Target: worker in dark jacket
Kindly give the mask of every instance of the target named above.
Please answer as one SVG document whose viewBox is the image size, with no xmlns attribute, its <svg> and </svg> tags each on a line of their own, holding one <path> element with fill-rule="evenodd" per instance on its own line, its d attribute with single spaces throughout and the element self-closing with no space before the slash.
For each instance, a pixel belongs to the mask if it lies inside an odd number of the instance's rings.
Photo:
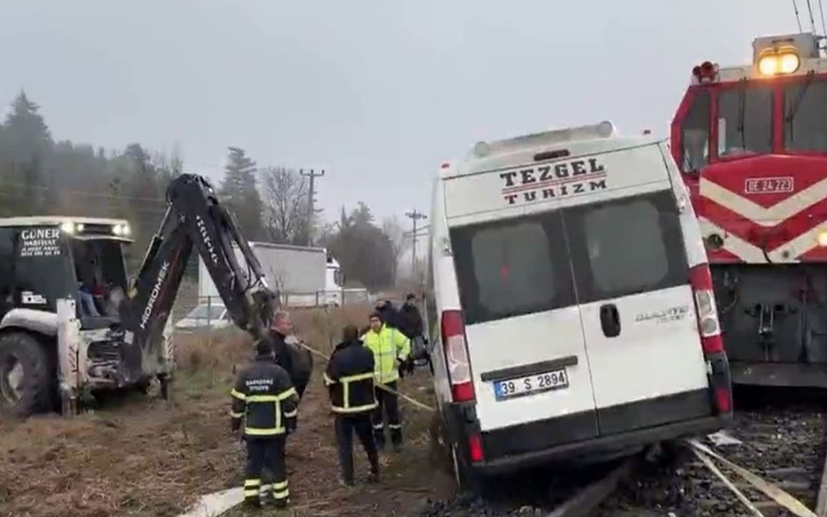
<svg viewBox="0 0 827 517">
<path fill-rule="evenodd" d="M 251 508 L 261 508 L 261 497 L 267 502 L 274 502 L 276 507 L 283 508 L 287 506 L 289 499 L 287 472 L 285 462 L 285 438 L 296 430 L 298 396 L 287 372 L 274 362 L 272 348 L 268 340 L 259 340 L 256 345 L 256 356 L 252 363 L 239 373 L 232 391 L 231 427 L 234 432 L 240 429 L 244 418 L 243 433 L 247 449 L 244 489 L 244 506 Z M 265 467 L 272 477 L 263 482 L 261 473 Z"/>
<path fill-rule="evenodd" d="M 399 329 L 398 313 L 392 302 L 389 300 L 385 300 L 376 306 L 376 311 L 382 316 L 383 320 L 388 327 Z"/>
<path fill-rule="evenodd" d="M 413 360 L 418 361 L 425 360 L 430 363 L 429 351 L 427 350 L 424 335 L 424 326 L 422 316 L 416 304 L 416 297 L 413 293 L 409 293 L 406 298 L 405 302 L 397 313 L 398 328 L 411 342 L 412 355 L 411 356 Z M 410 365 L 412 371 L 413 362 Z"/>
<path fill-rule="evenodd" d="M 292 338 L 293 329 L 290 314 L 286 311 L 280 310 L 275 312 L 269 333 L 269 337 L 272 344 L 276 363 L 288 372 L 300 399 L 302 397 L 310 380 L 312 372 L 313 361 L 310 352 L 289 344 L 287 339 Z"/>
<path fill-rule="evenodd" d="M 422 336 L 424 327 L 421 315 L 416 305 L 416 298 L 413 293 L 409 293 L 406 298 L 405 302 L 397 312 L 397 324 L 399 329 L 408 339 L 412 339 L 417 336 Z"/>
<path fill-rule="evenodd" d="M 377 404 L 374 391 L 374 355 L 360 342 L 358 329 L 351 324 L 343 329 L 343 341 L 335 348 L 323 378 L 329 391 L 332 412 L 335 412 L 335 424 L 342 479 L 343 484 L 350 486 L 354 485 L 354 475 L 352 445 L 354 432 L 365 449 L 371 467 L 368 482 L 377 482 L 379 478 L 378 450 L 373 437 L 371 415 Z"/>
</svg>

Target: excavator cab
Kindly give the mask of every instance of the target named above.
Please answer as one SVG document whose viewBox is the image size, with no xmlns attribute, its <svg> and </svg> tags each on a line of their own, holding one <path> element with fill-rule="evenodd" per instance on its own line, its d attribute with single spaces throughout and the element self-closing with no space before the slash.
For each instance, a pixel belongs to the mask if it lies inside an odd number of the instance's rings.
<svg viewBox="0 0 827 517">
<path fill-rule="evenodd" d="M 80 293 L 77 306 L 77 314 L 83 323 L 82 328 L 101 324 L 94 320 L 109 320 L 118 318 L 120 306 L 128 290 L 124 246 L 130 244 L 131 240 L 125 235 L 120 236 L 100 234 L 75 233 L 68 238 L 75 279 Z M 122 228 L 128 229 L 127 223 L 122 223 Z"/>
<path fill-rule="evenodd" d="M 129 226 L 125 220 L 57 217 L 21 217 L 0 219 L 0 294 L 4 303 L 0 307 L 0 319 L 13 308 L 20 308 L 56 312 L 56 300 L 69 297 L 78 298 L 79 287 L 97 296 L 95 313 L 102 314 L 108 309 L 105 304 L 109 289 L 126 289 L 126 271 L 122 246 L 132 241 L 128 238 Z M 83 316 L 79 309 L 78 317 Z"/>
<path fill-rule="evenodd" d="M 60 367 L 61 341 L 70 341 L 70 353 L 75 353 L 75 359 L 67 362 L 68 370 L 75 372 L 71 376 L 91 379 L 103 366 L 117 362 L 117 345 L 102 335 L 119 321 L 119 305 L 123 302 L 127 279 L 123 246 L 131 244 L 129 226 L 126 220 L 114 219 L 44 216 L 0 219 L 0 407 L 23 413 L 52 407 L 60 378 L 65 376 Z M 74 334 L 64 331 L 62 340 L 58 312 L 76 327 Z M 76 351 L 82 346 L 85 353 L 80 361 Z M 45 379 L 37 382 L 30 381 L 34 377 Z"/>
</svg>

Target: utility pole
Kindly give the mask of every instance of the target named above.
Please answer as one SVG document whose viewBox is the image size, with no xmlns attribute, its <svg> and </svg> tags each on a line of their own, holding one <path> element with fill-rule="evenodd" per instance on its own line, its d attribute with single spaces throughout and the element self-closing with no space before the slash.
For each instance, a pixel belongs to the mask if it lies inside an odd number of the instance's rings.
<svg viewBox="0 0 827 517">
<path fill-rule="evenodd" d="M 415 210 L 404 213 L 407 217 L 412 219 L 412 274 L 414 281 L 418 281 L 417 266 L 417 220 L 427 219 L 426 215 Z"/>
<path fill-rule="evenodd" d="M 314 169 L 310 169 L 310 173 L 305 173 L 303 168 L 299 170 L 300 175 L 309 178 L 309 191 L 308 196 L 309 212 L 307 222 L 308 247 L 313 245 L 314 221 L 316 213 L 315 208 L 315 183 L 314 181 L 316 177 L 323 177 L 325 174 L 325 170 L 322 170 L 317 174 Z"/>
</svg>

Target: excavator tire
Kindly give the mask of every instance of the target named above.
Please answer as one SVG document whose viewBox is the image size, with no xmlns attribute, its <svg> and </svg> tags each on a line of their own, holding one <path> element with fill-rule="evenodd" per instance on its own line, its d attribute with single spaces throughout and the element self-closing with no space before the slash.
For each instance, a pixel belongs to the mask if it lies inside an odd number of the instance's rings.
<svg viewBox="0 0 827 517">
<path fill-rule="evenodd" d="M 39 340 L 25 332 L 12 332 L 0 336 L 0 411 L 22 418 L 38 413 L 50 411 L 52 402 L 52 391 L 54 382 L 49 354 Z"/>
</svg>

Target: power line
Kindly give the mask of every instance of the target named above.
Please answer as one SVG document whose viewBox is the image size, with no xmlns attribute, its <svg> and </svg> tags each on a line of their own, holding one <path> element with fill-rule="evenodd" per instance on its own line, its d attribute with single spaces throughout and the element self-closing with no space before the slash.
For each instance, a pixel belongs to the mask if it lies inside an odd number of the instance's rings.
<svg viewBox="0 0 827 517">
<path fill-rule="evenodd" d="M 796 0 L 792 0 L 792 2 L 796 18 L 799 33 L 800 32 L 802 32 L 802 27 L 799 12 L 797 5 Z"/>
<path fill-rule="evenodd" d="M 158 214 L 162 215 L 166 212 L 166 208 L 143 207 L 137 206 L 130 206 L 127 211 L 134 212 L 144 213 L 151 214 Z M 20 199 L 20 193 L 16 192 L 0 191 L 0 197 Z"/>
<path fill-rule="evenodd" d="M 825 18 L 822 0 L 818 0 L 818 4 L 820 13 L 820 17 L 822 26 L 822 35 L 827 36 L 827 24 L 825 24 Z"/>
<path fill-rule="evenodd" d="M 811 0 L 806 0 L 807 7 L 809 12 L 809 15 L 811 23 L 812 32 L 815 33 L 817 32 L 811 3 Z"/>
<path fill-rule="evenodd" d="M 118 194 L 63 189 L 45 185 L 29 185 L 21 183 L 9 182 L 3 181 L 2 186 L 16 187 L 22 189 L 55 190 L 60 193 L 65 194 L 71 194 L 88 197 L 98 198 L 128 200 L 154 202 L 160 204 L 166 205 L 166 201 L 161 197 L 137 196 Z"/>
</svg>

